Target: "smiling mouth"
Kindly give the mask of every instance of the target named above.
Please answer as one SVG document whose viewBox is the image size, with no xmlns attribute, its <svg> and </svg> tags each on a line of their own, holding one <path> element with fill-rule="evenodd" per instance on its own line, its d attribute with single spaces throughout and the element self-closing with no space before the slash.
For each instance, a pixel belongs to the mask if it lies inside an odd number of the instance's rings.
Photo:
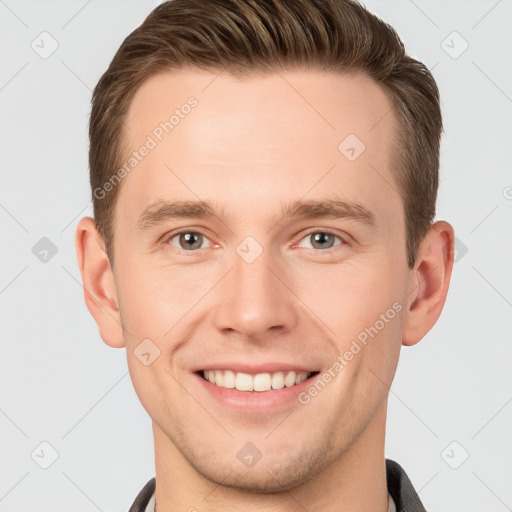
<svg viewBox="0 0 512 512">
<path fill-rule="evenodd" d="M 285 387 L 292 387 L 303 382 L 319 373 L 318 371 L 310 372 L 282 371 L 252 374 L 241 372 L 235 372 L 231 370 L 202 370 L 197 372 L 202 378 L 219 387 L 231 389 L 235 389 L 239 391 L 250 391 L 262 392 L 281 389 Z"/>
</svg>

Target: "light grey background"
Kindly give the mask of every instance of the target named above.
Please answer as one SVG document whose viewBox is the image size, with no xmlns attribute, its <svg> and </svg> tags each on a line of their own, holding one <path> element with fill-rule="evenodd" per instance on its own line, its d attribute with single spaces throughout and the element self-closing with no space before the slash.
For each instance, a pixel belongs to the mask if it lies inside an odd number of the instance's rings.
<svg viewBox="0 0 512 512">
<path fill-rule="evenodd" d="M 1 353 L 0 368 L 0 511 L 125 511 L 154 471 L 151 424 L 134 391 L 127 370 L 125 349 L 111 349 L 102 342 L 85 306 L 73 245 L 74 228 L 80 216 L 91 214 L 87 161 L 87 128 L 91 91 L 123 40 L 159 2 L 155 1 L 24 1 L 0 0 L 0 174 L 0 262 Z M 371 0 L 365 5 L 397 29 L 409 53 L 432 69 L 441 91 L 444 125 L 438 218 L 452 222 L 459 241 L 457 258 L 448 299 L 440 321 L 419 345 L 403 349 L 396 377 L 390 392 L 386 455 L 404 466 L 427 509 L 436 511 L 497 512 L 512 510 L 512 343 L 512 241 L 511 232 L 512 196 L 512 1 Z M 39 253 L 37 258 L 31 249 L 45 236 L 57 247 L 56 255 Z M 49 56 L 39 54 L 51 50 L 54 39 L 59 47 Z M 40 466 L 51 463 L 54 449 L 59 457 L 46 470 Z"/>
</svg>

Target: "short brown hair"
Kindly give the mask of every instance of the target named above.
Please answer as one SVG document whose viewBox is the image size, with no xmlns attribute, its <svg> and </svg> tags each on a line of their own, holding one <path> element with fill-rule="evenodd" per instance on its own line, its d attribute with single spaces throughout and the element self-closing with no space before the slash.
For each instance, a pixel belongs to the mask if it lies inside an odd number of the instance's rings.
<svg viewBox="0 0 512 512">
<path fill-rule="evenodd" d="M 96 226 L 104 240 L 109 257 L 113 263 L 113 212 L 120 186 L 114 186 L 108 193 L 98 197 L 95 191 L 102 188 L 122 165 L 124 128 L 131 99 L 144 80 L 159 72 L 189 67 L 213 71 L 225 70 L 235 75 L 251 76 L 255 74 L 295 68 L 312 68 L 339 72 L 362 71 L 382 86 L 392 100 L 393 112 L 398 122 L 392 156 L 405 214 L 408 265 L 413 267 L 418 247 L 434 219 L 438 184 L 439 154 L 442 123 L 438 89 L 432 75 L 426 66 L 406 54 L 403 44 L 394 29 L 353 0 L 171 0 L 158 5 L 139 27 L 124 40 L 93 92 L 89 130 L 90 144 L 89 155 L 90 177 Z"/>
</svg>

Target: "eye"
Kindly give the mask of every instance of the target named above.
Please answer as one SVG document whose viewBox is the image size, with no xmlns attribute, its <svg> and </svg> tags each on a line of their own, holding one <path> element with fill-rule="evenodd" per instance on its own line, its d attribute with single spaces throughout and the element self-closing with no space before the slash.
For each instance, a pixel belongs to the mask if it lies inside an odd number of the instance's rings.
<svg viewBox="0 0 512 512">
<path fill-rule="evenodd" d="M 327 231 L 313 231 L 306 235 L 299 243 L 300 247 L 303 240 L 307 240 L 310 245 L 305 247 L 314 249 L 327 250 L 339 245 L 346 244 L 339 236 Z M 334 243 L 337 238 L 341 243 Z"/>
<path fill-rule="evenodd" d="M 201 233 L 192 231 L 184 231 L 175 234 L 169 238 L 168 238 L 167 242 L 174 247 L 187 251 L 192 251 L 203 248 L 203 242 L 210 240 Z M 175 242 L 174 242 L 176 238 L 178 240 Z"/>
</svg>

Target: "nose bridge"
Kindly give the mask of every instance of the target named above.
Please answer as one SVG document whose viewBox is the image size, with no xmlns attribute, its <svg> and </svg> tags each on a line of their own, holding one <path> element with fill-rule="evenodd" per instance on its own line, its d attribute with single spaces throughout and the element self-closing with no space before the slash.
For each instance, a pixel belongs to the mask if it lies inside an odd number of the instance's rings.
<svg viewBox="0 0 512 512">
<path fill-rule="evenodd" d="M 246 243 L 242 242 L 237 248 L 231 260 L 233 268 L 224 281 L 215 316 L 217 327 L 223 330 L 230 329 L 238 332 L 246 337 L 256 339 L 272 328 L 277 329 L 288 330 L 292 328 L 297 319 L 297 313 L 293 301 L 293 296 L 276 275 L 279 263 L 273 255 L 270 249 L 266 250 L 259 248 L 249 239 Z"/>
</svg>

